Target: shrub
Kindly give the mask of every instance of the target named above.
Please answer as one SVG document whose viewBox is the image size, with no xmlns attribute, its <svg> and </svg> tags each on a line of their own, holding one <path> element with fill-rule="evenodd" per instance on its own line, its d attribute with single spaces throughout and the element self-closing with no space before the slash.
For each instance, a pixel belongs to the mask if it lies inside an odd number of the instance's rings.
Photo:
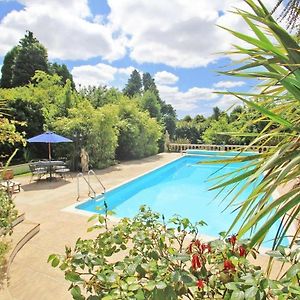
<svg viewBox="0 0 300 300">
<path fill-rule="evenodd" d="M 249 253 L 256 254 L 253 250 L 248 249 L 246 245 L 238 242 L 234 235 L 227 239 L 223 238 L 206 243 L 199 240 L 198 235 L 198 229 L 204 222 L 193 224 L 186 218 L 175 216 L 166 223 L 163 216 L 150 210 L 145 207 L 141 207 L 139 214 L 132 219 L 124 218 L 116 225 L 108 230 L 108 214 L 95 216 L 89 220 L 97 219 L 98 223 L 88 230 L 101 230 L 96 239 L 78 239 L 74 249 L 66 247 L 65 255 L 50 255 L 48 261 L 55 267 L 59 266 L 65 273 L 66 280 L 70 282 L 70 291 L 74 299 L 171 299 L 265 299 L 284 293 L 286 297 L 280 299 L 295 299 L 300 293 L 299 285 L 297 285 L 297 273 L 299 276 L 299 257 L 295 268 L 295 262 L 282 281 L 268 280 L 260 268 L 249 263 L 247 257 Z"/>
<path fill-rule="evenodd" d="M 12 234 L 13 225 L 13 221 L 16 219 L 17 215 L 17 210 L 15 209 L 15 205 L 13 202 L 12 198 L 8 195 L 6 191 L 0 189 L 0 235 Z"/>
</svg>

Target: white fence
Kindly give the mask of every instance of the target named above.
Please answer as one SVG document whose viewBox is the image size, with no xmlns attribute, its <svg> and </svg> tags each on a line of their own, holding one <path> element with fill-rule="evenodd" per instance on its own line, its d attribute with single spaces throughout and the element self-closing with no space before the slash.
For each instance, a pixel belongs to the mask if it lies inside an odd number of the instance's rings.
<svg viewBox="0 0 300 300">
<path fill-rule="evenodd" d="M 259 153 L 268 151 L 272 147 L 268 146 L 254 146 L 234 145 L 217 145 L 197 144 L 182 144 L 170 143 L 168 146 L 169 151 L 172 152 L 181 152 L 185 151 L 189 149 L 201 150 L 220 151 L 239 151 L 243 150 L 246 151 L 261 152 Z"/>
</svg>

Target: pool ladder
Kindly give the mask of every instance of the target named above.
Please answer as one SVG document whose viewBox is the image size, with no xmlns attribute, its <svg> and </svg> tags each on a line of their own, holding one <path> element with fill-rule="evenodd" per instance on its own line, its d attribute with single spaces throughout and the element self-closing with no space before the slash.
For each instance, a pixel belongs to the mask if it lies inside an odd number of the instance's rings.
<svg viewBox="0 0 300 300">
<path fill-rule="evenodd" d="M 77 176 L 77 201 L 79 200 L 80 196 L 80 191 L 79 178 L 82 177 L 87 184 L 89 188 L 88 196 L 92 198 L 94 198 L 96 197 L 96 193 L 90 182 L 90 176 L 93 175 L 96 179 L 100 185 L 103 190 L 102 195 L 104 195 L 106 191 L 106 190 L 105 186 L 104 186 L 99 178 L 93 170 L 89 170 L 88 173 L 88 177 L 87 179 L 83 173 L 78 173 Z M 90 195 L 93 194 L 92 196 Z"/>
</svg>

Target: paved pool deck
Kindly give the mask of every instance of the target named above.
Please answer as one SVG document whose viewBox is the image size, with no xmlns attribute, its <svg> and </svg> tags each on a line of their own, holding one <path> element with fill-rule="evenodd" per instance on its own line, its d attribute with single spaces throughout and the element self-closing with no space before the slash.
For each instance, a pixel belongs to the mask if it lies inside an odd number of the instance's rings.
<svg viewBox="0 0 300 300">
<path fill-rule="evenodd" d="M 89 238 L 97 233 L 87 233 L 88 226 L 87 221 L 88 217 L 83 215 L 63 211 L 63 209 L 75 203 L 77 196 L 77 182 L 76 177 L 65 180 L 30 182 L 30 176 L 24 176 L 16 179 L 22 184 L 22 191 L 15 194 L 15 202 L 18 210 L 25 213 L 27 219 L 33 222 L 40 223 L 40 232 L 24 246 L 14 259 L 10 269 L 10 277 L 8 290 L 11 299 L 22 300 L 36 300 L 40 299 L 47 300 L 60 299 L 58 300 L 72 299 L 68 289 L 69 284 L 65 281 L 63 272 L 58 269 L 53 268 L 46 262 L 50 253 L 64 253 L 65 244 L 73 247 L 78 237 Z M 143 159 L 126 162 L 119 164 L 97 172 L 102 181 L 107 188 L 111 188 L 180 157 L 181 155 L 177 153 L 163 153 L 158 155 Z M 80 183 L 81 201 L 87 198 L 88 190 L 87 186 L 81 178 Z M 94 187 L 98 187 L 97 192 L 101 193 L 101 188 L 94 177 L 91 181 Z M 263 257 L 259 257 L 258 264 L 265 264 L 267 260 Z M 0 292 L 0 299 L 9 299 L 5 295 L 1 297 Z"/>
<path fill-rule="evenodd" d="M 22 192 L 14 194 L 15 202 L 18 210 L 25 213 L 25 218 L 33 222 L 40 223 L 40 232 L 24 246 L 15 258 L 10 268 L 9 291 L 12 299 L 21 300 L 36 300 L 40 299 L 47 300 L 60 299 L 58 300 L 73 299 L 68 291 L 68 284 L 64 279 L 64 275 L 62 271 L 53 268 L 46 262 L 50 253 L 64 253 L 65 244 L 73 247 L 78 237 L 93 237 L 93 233 L 87 233 L 88 224 L 87 221 L 88 217 L 83 215 L 62 211 L 64 208 L 68 207 L 76 202 L 77 194 L 77 181 L 76 177 L 51 181 L 30 182 L 30 176 L 22 176 L 15 179 L 22 184 Z M 107 189 L 111 188 L 180 157 L 179 153 L 163 153 L 154 156 L 139 160 L 128 161 L 96 172 L 99 176 Z M 80 193 L 81 197 L 80 201 L 84 201 L 88 196 L 88 188 L 83 179 L 80 179 Z M 91 183 L 98 193 L 102 192 L 101 188 L 95 178 L 91 177 Z"/>
</svg>

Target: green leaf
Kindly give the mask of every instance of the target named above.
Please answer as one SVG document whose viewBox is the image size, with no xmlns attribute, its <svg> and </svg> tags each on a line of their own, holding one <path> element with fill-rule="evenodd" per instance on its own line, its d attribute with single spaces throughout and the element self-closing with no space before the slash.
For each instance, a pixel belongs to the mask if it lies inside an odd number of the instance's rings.
<svg viewBox="0 0 300 300">
<path fill-rule="evenodd" d="M 51 262 L 52 267 L 57 267 L 59 265 L 60 261 L 57 257 L 57 256 L 53 258 L 52 263 Z"/>
<path fill-rule="evenodd" d="M 286 274 L 286 277 L 290 279 L 291 279 L 297 275 L 297 274 L 300 275 L 300 263 L 298 263 L 294 265 L 290 268 L 289 269 Z"/>
<path fill-rule="evenodd" d="M 167 286 L 165 282 L 161 281 L 160 282 L 156 284 L 156 288 L 159 289 L 165 289 Z"/>
<path fill-rule="evenodd" d="M 74 286 L 71 290 L 71 294 L 74 300 L 83 300 L 86 299 L 82 296 L 81 291 L 79 287 L 80 286 L 75 285 L 77 286 Z"/>
<path fill-rule="evenodd" d="M 65 275 L 65 279 L 72 282 L 79 282 L 84 280 L 79 276 L 80 275 L 74 272 L 67 272 Z"/>
<path fill-rule="evenodd" d="M 227 283 L 225 285 L 227 289 L 235 291 L 233 290 L 239 290 L 236 284 L 237 283 L 231 282 Z"/>
<path fill-rule="evenodd" d="M 249 289 L 245 290 L 245 299 L 249 299 L 249 300 L 253 298 L 254 300 L 255 298 L 255 297 L 258 291 L 258 288 L 255 286 L 250 287 Z"/>
<path fill-rule="evenodd" d="M 53 259 L 57 257 L 57 255 L 56 254 L 52 254 L 50 255 L 49 256 L 47 262 L 48 263 L 53 260 Z"/>
<path fill-rule="evenodd" d="M 156 282 L 154 281 L 150 281 L 145 285 L 145 289 L 149 291 L 155 290 L 154 289 L 156 285 Z"/>
<path fill-rule="evenodd" d="M 230 299 L 233 300 L 243 300 L 245 299 L 244 294 L 244 292 L 242 291 L 237 290 L 233 291 L 233 292 Z"/>
<path fill-rule="evenodd" d="M 137 290 L 141 288 L 141 285 L 137 284 L 132 284 L 130 285 L 129 285 L 128 289 L 129 291 L 133 291 Z"/>
</svg>

